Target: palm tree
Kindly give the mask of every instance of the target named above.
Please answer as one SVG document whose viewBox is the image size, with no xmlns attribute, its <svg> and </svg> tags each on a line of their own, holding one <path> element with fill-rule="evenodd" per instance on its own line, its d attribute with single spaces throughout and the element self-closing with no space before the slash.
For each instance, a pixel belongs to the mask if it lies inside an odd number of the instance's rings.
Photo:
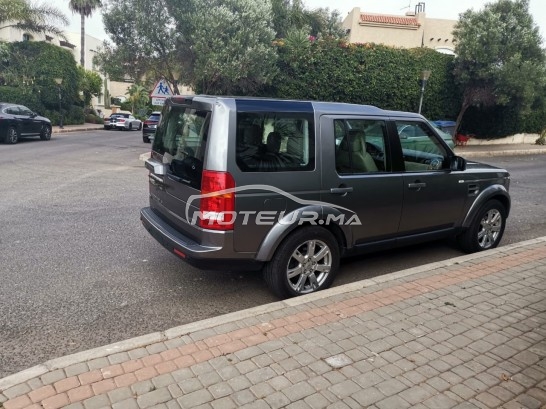
<svg viewBox="0 0 546 409">
<path fill-rule="evenodd" d="M 85 67 L 85 18 L 92 15 L 96 8 L 102 6 L 101 0 L 69 0 L 69 6 L 70 10 L 74 13 L 80 14 L 81 18 L 81 44 L 80 63 L 82 67 Z"/>
<path fill-rule="evenodd" d="M 44 4 L 33 4 L 27 0 L 0 0 L 0 28 L 10 27 L 15 27 L 28 32 L 35 33 L 48 33 L 56 35 L 62 38 L 66 38 L 59 26 L 65 26 L 69 23 L 67 17 L 59 10 L 54 7 Z"/>
<path fill-rule="evenodd" d="M 149 99 L 149 91 L 142 85 L 134 83 L 127 90 L 129 95 L 129 99 L 132 106 L 132 111 L 134 115 L 136 110 L 136 109 L 142 107 L 146 105 Z"/>
</svg>

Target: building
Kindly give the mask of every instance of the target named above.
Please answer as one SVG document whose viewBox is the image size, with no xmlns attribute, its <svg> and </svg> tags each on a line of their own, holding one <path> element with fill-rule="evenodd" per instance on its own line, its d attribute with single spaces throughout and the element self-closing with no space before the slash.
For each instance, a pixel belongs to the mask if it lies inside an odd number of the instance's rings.
<svg viewBox="0 0 546 409">
<path fill-rule="evenodd" d="M 425 12 L 425 3 L 419 2 L 413 11 L 408 12 L 403 16 L 366 13 L 361 11 L 358 7 L 354 8 L 343 21 L 342 25 L 347 30 L 349 42 L 354 43 L 375 43 L 404 48 L 428 47 L 447 54 L 454 54 L 455 45 L 452 32 L 457 21 L 453 20 L 427 18 Z"/>
</svg>

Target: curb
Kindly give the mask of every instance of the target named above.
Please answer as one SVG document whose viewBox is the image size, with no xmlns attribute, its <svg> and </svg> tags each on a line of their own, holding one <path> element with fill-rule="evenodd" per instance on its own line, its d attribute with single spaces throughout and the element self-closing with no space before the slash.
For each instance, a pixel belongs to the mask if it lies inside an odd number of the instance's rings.
<svg viewBox="0 0 546 409">
<path fill-rule="evenodd" d="M 59 134 L 73 132 L 83 131 L 87 131 L 102 130 L 103 126 L 101 124 L 100 128 L 99 126 L 91 126 L 83 128 L 66 128 L 60 129 L 56 127 L 58 129 L 53 128 L 52 134 Z"/>
<path fill-rule="evenodd" d="M 0 379 L 0 393 L 10 388 L 51 371 L 64 368 L 93 359 L 105 357 L 114 353 L 126 352 L 138 348 L 144 347 L 157 342 L 163 342 L 194 332 L 254 316 L 304 304 L 310 302 L 388 282 L 440 268 L 448 267 L 476 259 L 490 256 L 527 246 L 546 242 L 545 236 L 486 251 L 465 255 L 404 270 L 324 290 L 314 294 L 305 295 L 294 298 L 267 304 L 202 320 L 165 330 L 118 342 L 54 359 Z"/>
<path fill-rule="evenodd" d="M 528 155 L 541 154 L 546 154 L 546 148 L 538 148 L 536 149 L 519 149 L 515 150 L 485 151 L 462 152 L 459 150 L 456 151 L 456 154 L 463 157 L 483 157 L 506 156 Z"/>
</svg>

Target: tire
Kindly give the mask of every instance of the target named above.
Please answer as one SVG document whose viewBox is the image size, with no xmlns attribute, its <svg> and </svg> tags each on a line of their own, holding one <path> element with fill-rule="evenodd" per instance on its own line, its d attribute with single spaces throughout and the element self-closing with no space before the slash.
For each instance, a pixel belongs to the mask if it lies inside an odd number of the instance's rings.
<svg viewBox="0 0 546 409">
<path fill-rule="evenodd" d="M 505 229 L 507 213 L 505 206 L 497 200 L 490 200 L 484 204 L 476 214 L 467 230 L 458 237 L 458 243 L 462 250 L 468 253 L 477 252 L 490 249 L 497 247 L 503 235 Z"/>
<path fill-rule="evenodd" d="M 138 129 L 136 130 L 140 131 L 142 128 L 142 121 L 139 125 Z"/>
<path fill-rule="evenodd" d="M 150 143 L 150 141 L 149 137 L 143 135 L 143 142 L 146 143 Z"/>
<path fill-rule="evenodd" d="M 42 125 L 42 128 L 40 134 L 40 139 L 46 141 L 51 139 L 51 127 L 47 125 Z"/>
<path fill-rule="evenodd" d="M 9 144 L 14 144 L 18 143 L 19 139 L 19 135 L 17 129 L 14 127 L 12 126 L 8 128 L 5 138 L 6 143 Z"/>
<path fill-rule="evenodd" d="M 329 287 L 332 283 L 339 267 L 339 247 L 333 235 L 325 229 L 317 226 L 300 228 L 288 236 L 278 247 L 271 261 L 266 264 L 263 272 L 265 281 L 273 293 L 280 298 L 285 298 L 307 294 L 322 290 Z M 293 277 L 288 277 L 290 269 Z"/>
<path fill-rule="evenodd" d="M 128 129 L 130 132 L 132 129 L 132 123 L 130 123 Z"/>
</svg>

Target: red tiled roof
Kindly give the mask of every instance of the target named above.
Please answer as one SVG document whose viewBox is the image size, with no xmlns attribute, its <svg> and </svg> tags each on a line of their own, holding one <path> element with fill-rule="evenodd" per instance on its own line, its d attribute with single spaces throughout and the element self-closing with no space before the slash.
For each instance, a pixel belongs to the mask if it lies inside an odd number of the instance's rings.
<svg viewBox="0 0 546 409">
<path fill-rule="evenodd" d="M 415 26 L 419 26 L 417 19 L 413 17 L 404 17 L 381 15 L 365 14 L 361 13 L 360 17 L 360 21 L 362 22 L 386 24 L 398 25 Z"/>
</svg>

